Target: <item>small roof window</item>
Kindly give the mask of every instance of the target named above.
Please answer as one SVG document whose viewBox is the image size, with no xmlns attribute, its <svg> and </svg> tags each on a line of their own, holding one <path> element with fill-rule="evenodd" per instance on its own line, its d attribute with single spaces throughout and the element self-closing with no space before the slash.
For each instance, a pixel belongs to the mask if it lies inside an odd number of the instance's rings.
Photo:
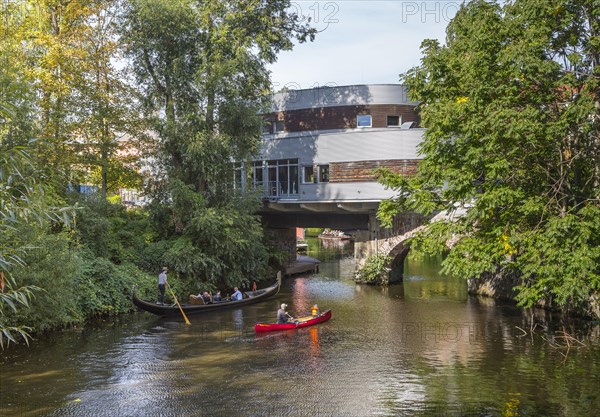
<svg viewBox="0 0 600 417">
<path fill-rule="evenodd" d="M 357 115 L 357 127 L 361 128 L 372 127 L 372 119 L 371 115 Z"/>
</svg>

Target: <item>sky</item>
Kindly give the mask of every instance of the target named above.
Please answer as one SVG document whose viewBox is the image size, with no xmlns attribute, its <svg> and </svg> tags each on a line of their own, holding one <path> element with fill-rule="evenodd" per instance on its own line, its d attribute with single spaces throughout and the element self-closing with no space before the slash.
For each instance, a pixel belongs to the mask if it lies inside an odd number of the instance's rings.
<svg viewBox="0 0 600 417">
<path fill-rule="evenodd" d="M 296 45 L 292 51 L 281 52 L 276 63 L 269 66 L 275 92 L 284 87 L 291 89 L 314 88 L 320 86 L 336 86 L 358 84 L 398 83 L 400 74 L 419 64 L 421 56 L 420 45 L 424 39 L 437 39 L 444 43 L 446 26 L 458 9 L 461 2 L 452 0 L 430 0 L 408 1 L 395 0 L 381 1 L 359 0 L 312 1 L 292 0 L 292 9 L 304 18 L 311 18 L 313 26 L 319 31 L 314 41 Z"/>
</svg>

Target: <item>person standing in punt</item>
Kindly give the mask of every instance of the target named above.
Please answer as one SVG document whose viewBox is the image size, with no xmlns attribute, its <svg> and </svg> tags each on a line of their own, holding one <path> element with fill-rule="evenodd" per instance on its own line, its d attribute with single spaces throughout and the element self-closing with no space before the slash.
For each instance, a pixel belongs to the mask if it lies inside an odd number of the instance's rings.
<svg viewBox="0 0 600 417">
<path fill-rule="evenodd" d="M 164 305 L 165 285 L 166 287 L 168 269 L 166 268 L 168 267 L 163 267 L 161 272 L 159 273 L 158 278 L 158 283 L 159 295 L 157 303 L 158 304 Z"/>
</svg>

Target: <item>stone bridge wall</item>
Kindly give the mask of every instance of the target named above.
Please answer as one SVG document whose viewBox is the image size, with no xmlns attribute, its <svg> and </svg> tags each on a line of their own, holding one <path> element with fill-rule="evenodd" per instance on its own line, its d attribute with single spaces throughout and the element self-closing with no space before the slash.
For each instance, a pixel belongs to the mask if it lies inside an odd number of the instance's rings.
<svg viewBox="0 0 600 417">
<path fill-rule="evenodd" d="M 393 256 L 399 255 L 403 250 L 401 243 L 409 237 L 413 236 L 416 231 L 421 229 L 426 219 L 425 217 L 416 213 L 407 212 L 397 215 L 392 228 L 382 228 L 375 215 L 371 215 L 369 219 L 369 230 L 356 233 L 355 241 L 355 257 L 357 264 L 357 268 L 361 267 L 369 256 L 381 253 Z"/>
</svg>

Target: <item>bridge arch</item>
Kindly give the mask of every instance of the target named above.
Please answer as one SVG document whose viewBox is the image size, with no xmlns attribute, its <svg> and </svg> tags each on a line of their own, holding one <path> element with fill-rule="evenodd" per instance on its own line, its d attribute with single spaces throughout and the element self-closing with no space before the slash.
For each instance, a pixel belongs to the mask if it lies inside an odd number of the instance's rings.
<svg viewBox="0 0 600 417">
<path fill-rule="evenodd" d="M 410 245 L 404 243 L 400 243 L 394 248 L 390 251 L 388 255 L 390 259 L 389 267 L 393 269 L 393 270 L 402 268 L 405 260 L 410 250 Z"/>
<path fill-rule="evenodd" d="M 415 235 L 419 231 L 425 226 L 421 225 L 401 235 L 396 236 L 392 236 L 386 239 L 383 239 L 378 246 L 378 253 L 389 257 L 390 259 L 388 266 L 391 269 L 390 274 L 390 282 L 398 282 L 401 278 L 402 270 L 404 262 L 410 250 L 410 246 L 407 242 L 407 240 Z"/>
<path fill-rule="evenodd" d="M 378 246 L 378 253 L 390 257 L 390 263 L 388 266 L 393 270 L 402 268 L 405 260 L 410 250 L 410 246 L 407 241 L 425 228 L 427 224 L 421 224 L 402 234 L 383 239 Z M 447 211 L 439 212 L 429 220 L 429 223 L 439 221 L 454 221 L 464 215 L 466 209 L 462 208 L 451 211 Z M 449 241 L 446 243 L 450 248 L 453 242 Z M 389 277 L 398 279 L 399 277 Z M 411 226 L 415 226 L 414 222 Z"/>
</svg>

